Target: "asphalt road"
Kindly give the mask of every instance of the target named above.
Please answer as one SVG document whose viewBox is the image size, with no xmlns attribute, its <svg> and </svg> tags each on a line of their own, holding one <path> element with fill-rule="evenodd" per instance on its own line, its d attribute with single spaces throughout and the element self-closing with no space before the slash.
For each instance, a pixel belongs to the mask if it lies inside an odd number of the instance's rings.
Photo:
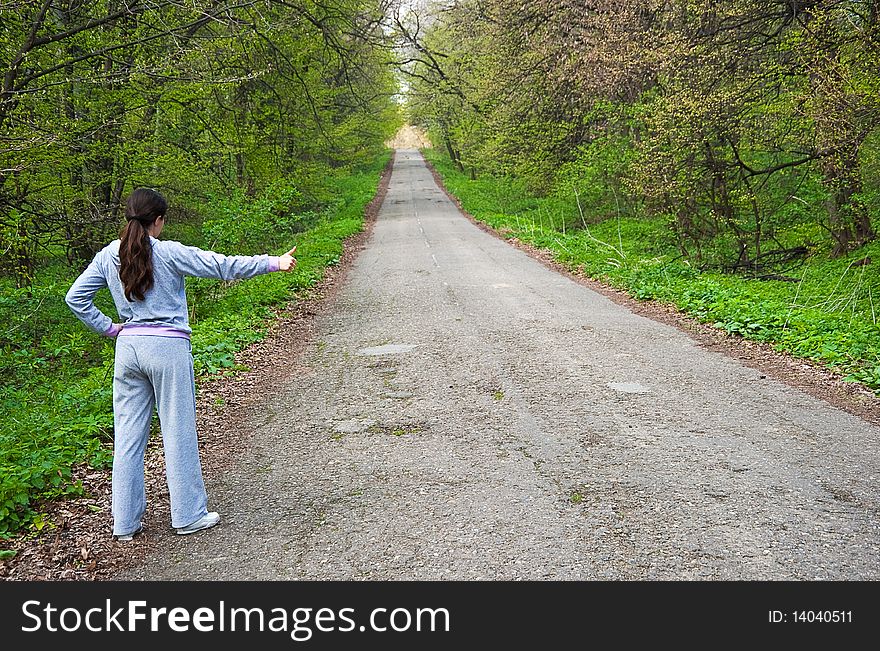
<svg viewBox="0 0 880 651">
<path fill-rule="evenodd" d="M 417 150 L 399 150 L 387 196 L 367 246 L 355 262 L 331 312 L 320 317 L 315 338 L 295 361 L 301 367 L 250 416 L 251 444 L 231 471 L 207 478 L 211 507 L 224 515 L 221 525 L 195 535 L 169 538 L 146 562 L 117 576 L 121 579 L 647 579 L 877 579 L 880 574 L 879 429 L 698 344 L 681 331 L 641 317 L 555 272 L 469 223 L 436 185 Z"/>
</svg>

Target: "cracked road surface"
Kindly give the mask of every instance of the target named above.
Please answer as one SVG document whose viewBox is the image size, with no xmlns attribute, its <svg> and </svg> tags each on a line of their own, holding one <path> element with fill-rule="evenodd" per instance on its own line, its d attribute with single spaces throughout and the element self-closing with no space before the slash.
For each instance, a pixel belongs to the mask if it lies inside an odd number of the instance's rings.
<svg viewBox="0 0 880 651">
<path fill-rule="evenodd" d="M 253 580 L 322 579 L 582 579 L 671 580 L 878 579 L 880 564 L 878 428 L 701 346 L 683 332 L 637 315 L 550 269 L 470 223 L 436 184 L 417 150 L 398 150 L 387 195 L 366 248 L 359 254 L 331 310 L 317 318 L 316 335 L 292 362 L 301 367 L 249 414 L 249 443 L 235 466 L 221 475 L 207 477 L 210 507 L 224 516 L 219 526 L 192 536 L 167 535 L 156 554 L 115 578 Z"/>
</svg>

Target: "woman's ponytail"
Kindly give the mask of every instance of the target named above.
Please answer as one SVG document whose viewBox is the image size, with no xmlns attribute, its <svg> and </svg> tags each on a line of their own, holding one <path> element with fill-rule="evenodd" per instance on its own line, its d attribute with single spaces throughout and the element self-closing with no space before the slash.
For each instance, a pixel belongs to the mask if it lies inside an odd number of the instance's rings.
<svg viewBox="0 0 880 651">
<path fill-rule="evenodd" d="M 148 229 L 158 217 L 164 216 L 167 209 L 167 201 L 157 192 L 143 187 L 133 191 L 127 200 L 125 212 L 127 223 L 120 236 L 120 266 L 119 275 L 123 285 L 125 296 L 129 301 L 144 300 L 145 294 L 154 285 L 152 258 L 152 249 Z"/>
</svg>

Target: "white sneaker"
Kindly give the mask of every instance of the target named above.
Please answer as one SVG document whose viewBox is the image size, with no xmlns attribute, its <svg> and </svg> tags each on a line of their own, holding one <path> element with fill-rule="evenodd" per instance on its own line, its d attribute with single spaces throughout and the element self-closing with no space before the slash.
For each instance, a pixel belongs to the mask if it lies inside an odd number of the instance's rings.
<svg viewBox="0 0 880 651">
<path fill-rule="evenodd" d="M 133 540 L 134 536 L 142 532 L 143 528 L 142 524 L 133 532 L 128 534 L 120 535 L 115 536 L 116 540 L 120 542 L 129 542 Z"/>
<path fill-rule="evenodd" d="M 215 526 L 220 520 L 220 515 L 216 512 L 208 512 L 208 513 L 189 525 L 176 529 L 176 533 L 179 535 L 185 535 L 193 533 Z"/>
</svg>

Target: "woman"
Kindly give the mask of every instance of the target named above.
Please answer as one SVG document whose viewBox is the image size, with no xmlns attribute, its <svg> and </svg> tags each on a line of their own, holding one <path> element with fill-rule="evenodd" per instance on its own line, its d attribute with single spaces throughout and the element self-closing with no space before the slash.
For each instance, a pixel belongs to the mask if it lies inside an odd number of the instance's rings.
<svg viewBox="0 0 880 651">
<path fill-rule="evenodd" d="M 167 203 L 160 193 L 142 188 L 134 190 L 126 200 L 126 224 L 119 238 L 101 250 L 68 291 L 65 301 L 78 318 L 93 331 L 116 338 L 113 386 L 114 429 L 114 455 L 112 475 L 113 535 L 120 541 L 127 541 L 142 530 L 142 520 L 146 507 L 144 480 L 144 457 L 154 406 L 158 411 L 163 440 L 167 482 L 171 503 L 171 524 L 178 534 L 190 534 L 217 525 L 220 515 L 209 511 L 198 451 L 194 376 L 184 276 L 229 280 L 294 269 L 296 261 L 292 256 L 296 247 L 281 256 L 227 256 L 174 242 L 157 240 L 165 223 Z M 108 286 L 122 323 L 114 323 L 93 304 L 95 293 Z"/>
</svg>

